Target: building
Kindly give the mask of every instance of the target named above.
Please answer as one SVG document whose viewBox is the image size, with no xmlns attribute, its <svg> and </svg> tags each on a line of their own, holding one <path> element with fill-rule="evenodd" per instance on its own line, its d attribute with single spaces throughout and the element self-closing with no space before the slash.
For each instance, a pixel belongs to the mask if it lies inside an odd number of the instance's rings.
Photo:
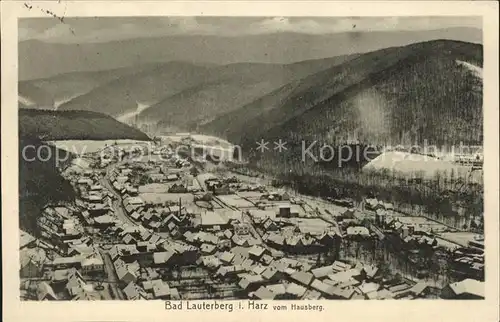
<svg viewBox="0 0 500 322">
<path fill-rule="evenodd" d="M 38 301 L 44 301 L 49 300 L 47 301 L 54 300 L 58 300 L 58 299 L 51 286 L 46 282 L 42 282 L 38 285 L 37 292 L 37 297 Z"/>
<path fill-rule="evenodd" d="M 128 300 L 147 300 L 148 296 L 144 289 L 143 289 L 134 282 L 129 282 L 125 288 L 124 287 L 123 292 Z"/>
<path fill-rule="evenodd" d="M 465 279 L 464 281 L 452 283 L 443 288 L 441 292 L 441 298 L 446 299 L 485 299 L 485 287 L 483 282 L 477 280 L 469 279 Z"/>
<path fill-rule="evenodd" d="M 127 285 L 132 282 L 135 282 L 137 279 L 137 275 L 123 260 L 119 259 L 117 259 L 114 263 L 115 269 L 119 282 L 123 285 Z"/>
<path fill-rule="evenodd" d="M 30 249 L 26 248 L 20 251 L 20 278 L 28 278 L 43 277 L 43 268 L 47 261 L 46 254 L 43 248 L 34 248 Z"/>
<path fill-rule="evenodd" d="M 82 272 L 86 274 L 93 273 L 103 273 L 104 271 L 104 263 L 102 257 L 99 253 L 96 253 L 88 257 L 81 261 Z"/>
<path fill-rule="evenodd" d="M 36 240 L 35 238 L 28 233 L 21 230 L 20 233 L 20 249 L 27 248 L 34 245 Z"/>
</svg>

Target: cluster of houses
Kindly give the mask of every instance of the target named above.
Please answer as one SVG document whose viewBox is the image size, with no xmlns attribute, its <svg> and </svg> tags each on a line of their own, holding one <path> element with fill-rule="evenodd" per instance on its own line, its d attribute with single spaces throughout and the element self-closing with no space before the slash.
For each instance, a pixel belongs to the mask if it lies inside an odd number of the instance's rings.
<svg viewBox="0 0 500 322">
<path fill-rule="evenodd" d="M 38 217 L 36 222 L 40 237 L 50 242 L 58 253 L 63 253 L 69 249 L 71 245 L 80 241 L 83 234 L 83 226 L 74 213 L 74 210 L 65 206 L 47 206 Z"/>
<path fill-rule="evenodd" d="M 390 281 L 384 280 L 378 269 L 372 266 L 352 265 L 343 262 L 337 261 L 331 265 L 313 268 L 308 264 L 295 259 L 284 257 L 279 258 L 271 255 L 270 251 L 260 245 L 249 247 L 235 246 L 229 250 L 212 254 L 205 254 L 200 257 L 199 263 L 211 271 L 217 279 L 227 283 L 236 283 L 239 287 L 237 293 L 239 298 L 250 298 L 267 300 L 278 299 L 381 299 L 426 297 L 429 293 L 427 287 L 396 281 Z"/>
<path fill-rule="evenodd" d="M 454 277 L 460 279 L 467 278 L 477 280 L 484 281 L 484 240 L 475 240 L 473 241 L 469 241 L 468 247 L 461 247 L 454 250 L 451 255 L 451 270 Z"/>
<path fill-rule="evenodd" d="M 181 242 L 175 241 L 160 240 L 156 241 L 152 239 L 147 241 L 134 244 L 122 244 L 114 245 L 109 253 L 117 276 L 119 285 L 127 300 L 154 299 L 180 299 L 179 293 L 176 288 L 170 287 L 167 281 L 162 280 L 162 273 L 175 267 L 194 264 L 199 256 L 197 248 Z"/>
<path fill-rule="evenodd" d="M 39 300 L 80 300 L 85 299 L 90 300 L 101 299 L 101 295 L 93 289 L 93 284 L 85 282 L 86 277 L 94 278 L 105 275 L 104 262 L 101 253 L 92 244 L 90 238 L 84 237 L 76 239 L 64 240 L 61 245 L 53 236 L 49 238 L 42 236 L 45 241 L 33 237 L 23 231 L 21 235 L 20 264 L 21 289 L 23 290 L 23 282 L 27 282 L 24 287 L 25 291 L 30 291 L 29 280 L 44 280 L 37 284 L 32 297 Z"/>
</svg>

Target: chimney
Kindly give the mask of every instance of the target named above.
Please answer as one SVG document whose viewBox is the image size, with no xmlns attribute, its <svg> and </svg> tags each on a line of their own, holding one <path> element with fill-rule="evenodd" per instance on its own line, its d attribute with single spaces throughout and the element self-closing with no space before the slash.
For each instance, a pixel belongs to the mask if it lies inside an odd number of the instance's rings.
<svg viewBox="0 0 500 322">
<path fill-rule="evenodd" d="M 181 214 L 181 208 L 182 210 L 181 203 L 182 201 L 180 197 L 179 199 L 179 211 L 178 215 L 180 218 Z"/>
</svg>

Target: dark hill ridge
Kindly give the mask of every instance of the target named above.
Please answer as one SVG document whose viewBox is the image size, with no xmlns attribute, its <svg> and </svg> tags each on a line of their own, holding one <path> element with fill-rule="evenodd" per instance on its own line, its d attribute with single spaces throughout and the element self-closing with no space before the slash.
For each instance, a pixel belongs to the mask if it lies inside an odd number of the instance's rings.
<svg viewBox="0 0 500 322">
<path fill-rule="evenodd" d="M 83 43 L 75 44 L 49 43 L 33 40 L 19 42 L 19 80 L 25 80 L 49 77 L 58 74 L 71 72 L 92 71 L 119 68 L 154 62 L 183 61 L 197 63 L 204 62 L 220 64 L 243 62 L 284 64 L 313 59 L 370 52 L 378 49 L 437 39 L 461 40 L 476 43 L 482 43 L 482 31 L 474 28 L 450 28 L 441 30 L 385 32 L 350 32 L 321 35 L 313 35 L 297 33 L 274 33 L 262 35 L 245 35 L 232 37 L 210 36 L 168 36 L 156 38 L 144 38 L 98 43 Z"/>
<path fill-rule="evenodd" d="M 19 136 L 21 139 L 28 138 L 37 138 L 41 140 L 101 140 L 114 139 L 151 140 L 148 136 L 139 130 L 117 121 L 111 117 L 100 113 L 89 111 L 58 111 L 48 110 L 26 109 L 19 109 Z"/>
<path fill-rule="evenodd" d="M 459 60 L 482 66 L 482 45 L 444 40 L 439 40 L 400 47 L 389 48 L 365 54 L 339 65 L 286 85 L 236 111 L 231 112 L 202 127 L 205 132 L 222 136 L 252 148 L 255 141 L 264 138 L 272 139 L 281 138 L 290 142 L 304 140 L 320 140 L 326 142 L 342 142 L 353 136 L 368 143 L 397 143 L 425 139 L 432 144 L 451 143 L 461 140 L 465 143 L 476 144 L 482 140 L 482 82 L 455 61 Z"/>
</svg>

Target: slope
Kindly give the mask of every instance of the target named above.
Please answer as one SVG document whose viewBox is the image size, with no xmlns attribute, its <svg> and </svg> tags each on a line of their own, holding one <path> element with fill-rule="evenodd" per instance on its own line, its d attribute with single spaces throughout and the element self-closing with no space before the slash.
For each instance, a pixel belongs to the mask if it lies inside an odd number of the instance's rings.
<svg viewBox="0 0 500 322">
<path fill-rule="evenodd" d="M 138 103 L 155 102 L 167 96 L 172 95 L 202 82 L 209 77 L 209 67 L 190 64 L 182 62 L 171 62 L 169 63 L 159 64 L 153 68 L 129 75 L 122 76 L 103 85 L 95 88 L 86 94 L 79 96 L 59 106 L 60 110 L 82 110 L 99 111 L 115 117 L 119 117 L 127 113 L 134 112 L 138 107 Z"/>
<path fill-rule="evenodd" d="M 41 88 L 36 84 L 25 82 L 19 82 L 18 87 L 18 99 L 19 105 L 28 108 L 33 108 L 52 109 L 55 103 L 55 99 L 53 95 Z"/>
<path fill-rule="evenodd" d="M 221 114 L 236 110 L 262 96 L 292 81 L 345 62 L 357 56 L 351 55 L 303 62 L 285 65 L 277 64 L 252 64 L 248 63 L 232 64 L 211 69 L 213 81 L 196 86 L 169 97 L 150 107 L 139 115 L 139 120 L 145 123 L 154 123 L 159 122 L 159 126 L 172 125 L 186 129 L 193 129 L 216 118 Z"/>
<path fill-rule="evenodd" d="M 156 68 L 156 64 L 145 64 L 138 66 L 92 72 L 74 72 L 56 75 L 51 77 L 24 81 L 19 81 L 19 96 L 25 96 L 32 97 L 30 89 L 34 87 L 50 96 L 53 101 L 52 105 L 56 108 L 61 104 L 86 93 L 97 87 L 126 75 L 129 75 Z M 35 97 L 34 104 L 36 108 L 42 108 L 47 105 Z"/>
</svg>

